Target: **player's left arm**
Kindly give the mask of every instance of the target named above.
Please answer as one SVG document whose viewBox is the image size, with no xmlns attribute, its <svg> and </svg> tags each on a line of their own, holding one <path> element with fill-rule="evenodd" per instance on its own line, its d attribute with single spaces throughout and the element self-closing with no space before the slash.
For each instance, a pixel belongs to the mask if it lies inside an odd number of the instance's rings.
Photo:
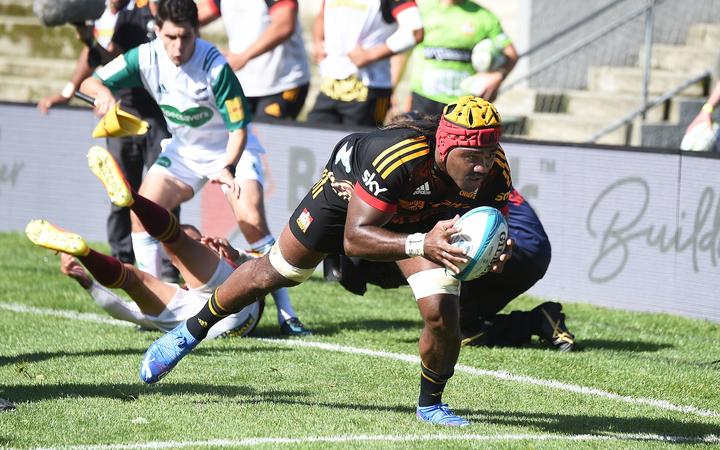
<svg viewBox="0 0 720 450">
<path fill-rule="evenodd" d="M 209 54 L 209 58 L 214 58 L 209 64 L 210 85 L 215 99 L 216 106 L 225 123 L 229 136 L 226 148 L 225 166 L 215 181 L 226 185 L 231 188 L 233 194 L 239 197 L 239 188 L 234 182 L 234 170 L 241 156 L 247 142 L 247 126 L 251 119 L 248 103 L 238 80 L 231 68 L 215 48 Z"/>
<path fill-rule="evenodd" d="M 297 0 L 266 0 L 269 8 L 270 23 L 260 36 L 244 51 L 240 54 L 232 53 L 227 53 L 227 58 L 230 65 L 235 71 L 242 69 L 249 61 L 260 55 L 271 50 L 291 38 L 295 30 L 297 20 L 298 8 Z"/>
<path fill-rule="evenodd" d="M 382 8 L 385 16 L 387 12 L 398 25 L 397 30 L 383 43 L 368 49 L 358 46 L 347 55 L 355 65 L 359 68 L 393 55 L 407 51 L 424 40 L 424 30 L 420 12 L 414 0 L 382 0 Z"/>
</svg>

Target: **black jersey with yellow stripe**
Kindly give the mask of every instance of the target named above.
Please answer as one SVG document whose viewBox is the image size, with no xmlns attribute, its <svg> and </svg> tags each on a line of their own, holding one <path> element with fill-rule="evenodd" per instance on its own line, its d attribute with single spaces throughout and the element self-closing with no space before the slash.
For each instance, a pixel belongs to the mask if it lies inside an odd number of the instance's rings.
<svg viewBox="0 0 720 450">
<path fill-rule="evenodd" d="M 481 187 L 475 192 L 463 192 L 449 177 L 436 166 L 434 158 L 435 137 L 407 128 L 394 128 L 365 133 L 355 133 L 344 138 L 336 145 L 320 182 L 315 185 L 313 192 L 318 192 L 328 182 L 336 195 L 327 196 L 327 200 L 337 207 L 346 208 L 350 195 L 356 195 L 376 209 L 394 214 L 390 224 L 401 224 L 424 221 L 431 218 L 440 220 L 479 206 L 491 206 L 504 211 L 512 185 L 510 170 L 503 149 L 498 147 L 494 166 Z"/>
</svg>

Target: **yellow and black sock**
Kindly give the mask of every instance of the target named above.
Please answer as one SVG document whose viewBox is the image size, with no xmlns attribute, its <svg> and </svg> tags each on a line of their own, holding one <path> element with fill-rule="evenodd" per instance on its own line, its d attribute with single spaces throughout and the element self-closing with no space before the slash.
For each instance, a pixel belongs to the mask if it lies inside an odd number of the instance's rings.
<svg viewBox="0 0 720 450">
<path fill-rule="evenodd" d="M 428 406 L 439 404 L 442 402 L 442 394 L 448 379 L 454 374 L 452 373 L 445 375 L 441 375 L 427 367 L 424 362 L 421 362 L 420 393 L 418 403 L 419 407 Z"/>
<path fill-rule="evenodd" d="M 233 313 L 222 308 L 218 303 L 216 298 L 217 292 L 217 288 L 210 297 L 202 309 L 194 316 L 188 319 L 186 323 L 188 330 L 192 336 L 198 339 L 204 339 L 207 335 L 210 328 L 219 321 Z"/>
</svg>

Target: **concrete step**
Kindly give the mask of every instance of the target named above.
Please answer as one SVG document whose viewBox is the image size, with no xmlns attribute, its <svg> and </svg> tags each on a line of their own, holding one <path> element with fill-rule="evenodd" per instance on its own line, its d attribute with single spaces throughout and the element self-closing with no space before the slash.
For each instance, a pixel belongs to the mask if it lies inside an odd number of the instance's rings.
<svg viewBox="0 0 720 450">
<path fill-rule="evenodd" d="M 32 8 L 33 4 L 32 0 L 0 0 L 0 15 L 17 16 L 30 16 L 34 15 Z"/>
<path fill-rule="evenodd" d="M 0 55 L 0 75 L 10 75 L 18 77 L 51 80 L 61 80 L 68 81 L 75 67 L 75 61 L 71 59 L 39 58 L 26 57 L 4 56 Z"/>
<path fill-rule="evenodd" d="M 59 93 L 62 89 L 67 81 L 65 80 L 44 80 L 6 75 L 0 75 L 0 100 L 7 101 L 35 103 L 47 95 Z"/>
<path fill-rule="evenodd" d="M 641 68 L 623 67 L 595 66 L 588 69 L 588 90 L 607 93 L 641 94 L 643 81 L 643 72 Z M 676 87 L 688 79 L 697 74 L 697 72 L 670 71 L 657 69 L 652 71 L 649 88 L 649 94 L 654 95 L 659 95 Z M 703 84 L 699 82 L 684 89 L 680 94 L 691 96 L 704 96 Z"/>
<path fill-rule="evenodd" d="M 585 118 L 567 114 L 541 113 L 535 113 L 525 119 L 526 138 L 534 140 L 540 140 L 570 142 L 584 142 L 594 134 L 610 124 L 613 120 L 606 120 Z M 612 145 L 626 145 L 626 137 L 627 127 L 622 127 L 601 138 L 597 143 Z"/>
<path fill-rule="evenodd" d="M 82 44 L 76 39 L 75 31 L 71 26 L 45 27 L 34 17 L 22 17 L 0 16 L 0 55 L 27 56 L 53 58 L 70 58 L 74 60 L 79 53 Z"/>
<path fill-rule="evenodd" d="M 685 45 L 699 47 L 709 47 L 717 50 L 718 42 L 720 42 L 720 24 L 693 24 L 688 31 Z"/>
<path fill-rule="evenodd" d="M 688 45 L 680 46 L 672 45 L 656 44 L 652 46 L 651 67 L 657 69 L 672 71 L 682 68 L 684 72 L 699 73 L 707 69 L 713 69 L 717 63 L 718 53 L 718 49 L 713 47 L 696 46 Z M 644 46 L 639 53 L 639 61 L 643 62 L 644 54 Z"/>
<path fill-rule="evenodd" d="M 556 93 L 544 93 L 538 94 L 538 103 L 535 111 L 542 112 L 554 112 L 565 113 L 579 117 L 583 117 L 595 119 L 605 119 L 611 122 L 641 107 L 642 100 L 639 95 L 606 93 L 581 90 L 569 90 Z M 665 113 L 664 106 L 660 105 L 648 111 L 648 119 L 652 121 L 663 121 Z"/>
<path fill-rule="evenodd" d="M 494 103 L 498 111 L 502 117 L 511 115 L 516 116 L 525 116 L 530 114 L 535 111 L 536 93 L 533 89 L 518 88 L 507 91 L 501 91 Z"/>
</svg>

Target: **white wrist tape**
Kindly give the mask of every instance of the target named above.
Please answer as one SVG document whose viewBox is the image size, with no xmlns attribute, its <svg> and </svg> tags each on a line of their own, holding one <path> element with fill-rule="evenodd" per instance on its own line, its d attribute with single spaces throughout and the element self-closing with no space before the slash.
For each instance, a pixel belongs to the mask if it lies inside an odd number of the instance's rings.
<svg viewBox="0 0 720 450">
<path fill-rule="evenodd" d="M 405 251 L 406 255 L 410 257 L 419 256 L 424 256 L 424 242 L 426 234 L 424 233 L 415 233 L 407 236 L 405 243 Z"/>
<path fill-rule="evenodd" d="M 67 82 L 63 88 L 61 92 L 61 96 L 67 99 L 71 99 L 76 91 L 76 88 L 72 82 Z"/>
</svg>

